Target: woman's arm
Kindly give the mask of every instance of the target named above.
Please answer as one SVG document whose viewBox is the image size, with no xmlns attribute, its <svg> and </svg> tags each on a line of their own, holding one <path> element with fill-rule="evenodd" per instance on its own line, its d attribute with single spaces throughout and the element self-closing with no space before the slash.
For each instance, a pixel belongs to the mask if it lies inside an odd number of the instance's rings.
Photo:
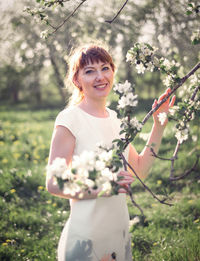
<svg viewBox="0 0 200 261">
<path fill-rule="evenodd" d="M 58 157 L 66 159 L 66 163 L 69 168 L 71 163 L 74 151 L 75 145 L 76 140 L 72 133 L 66 128 L 66 127 L 58 125 L 54 131 L 52 138 L 50 149 L 49 161 L 48 164 L 51 165 L 54 160 Z M 92 193 L 84 192 L 76 193 L 76 194 L 72 196 L 71 194 L 64 194 L 57 184 L 54 183 L 54 178 L 52 177 L 47 176 L 46 179 L 46 187 L 49 192 L 54 195 L 60 197 L 70 199 L 79 199 L 81 193 L 82 199 L 89 199 L 96 198 L 98 193 L 97 189 L 90 192 Z"/>
<path fill-rule="evenodd" d="M 173 96 L 172 100 L 169 99 L 164 103 L 161 106 L 153 115 L 154 123 L 151 132 L 150 136 L 145 147 L 142 152 L 138 155 L 138 154 L 134 147 L 130 144 L 129 155 L 129 160 L 128 158 L 129 163 L 134 170 L 135 170 L 137 174 L 141 179 L 146 178 L 151 167 L 155 159 L 155 158 L 152 154 L 150 147 L 154 144 L 153 148 L 155 153 L 159 153 L 158 152 L 165 127 L 167 123 L 167 118 L 165 121 L 163 125 L 162 126 L 160 122 L 158 119 L 158 114 L 163 112 L 168 113 L 169 109 L 169 108 L 173 106 L 175 101 L 175 96 Z M 157 104 L 159 102 L 165 98 L 171 90 L 169 87 L 164 94 L 160 96 L 158 102 L 155 100 L 153 106 L 152 104 L 152 108 L 155 108 Z M 131 172 L 130 168 L 129 171 Z"/>
<path fill-rule="evenodd" d="M 51 165 L 54 160 L 58 157 L 66 159 L 66 163 L 69 168 L 70 168 L 71 163 L 74 151 L 75 145 L 76 140 L 72 133 L 65 127 L 61 126 L 57 126 L 53 134 L 52 140 L 51 142 L 49 160 L 48 164 Z M 46 176 L 46 187 L 49 192 L 54 195 L 60 197 L 70 199 L 93 199 L 97 197 L 99 192 L 100 192 L 100 189 L 93 190 L 91 188 L 89 194 L 88 191 L 81 191 L 72 196 L 71 194 L 65 194 L 54 181 L 53 177 Z M 133 181 L 132 175 L 124 171 L 120 171 L 119 176 L 124 176 L 124 179 L 118 182 L 122 187 L 132 183 Z M 121 188 L 118 193 L 126 193 L 126 190 L 125 190 Z M 106 194 L 105 194 L 104 196 L 110 196 Z"/>
</svg>

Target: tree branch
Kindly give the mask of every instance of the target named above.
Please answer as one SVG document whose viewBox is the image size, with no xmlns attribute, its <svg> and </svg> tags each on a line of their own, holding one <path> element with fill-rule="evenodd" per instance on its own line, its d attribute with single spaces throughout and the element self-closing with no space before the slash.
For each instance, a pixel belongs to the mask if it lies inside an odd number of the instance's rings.
<svg viewBox="0 0 200 261">
<path fill-rule="evenodd" d="M 168 199 L 166 198 L 165 198 L 162 200 L 159 199 L 151 190 L 140 178 L 130 164 L 128 163 L 123 155 L 124 154 L 120 154 L 121 159 L 122 157 L 123 162 L 126 162 L 126 164 L 132 171 L 143 186 L 153 197 L 154 198 L 162 204 L 169 205 L 167 206 L 172 206 L 173 204 L 168 203 L 164 202 Z"/>
<path fill-rule="evenodd" d="M 190 174 L 192 172 L 196 170 L 196 166 L 198 166 L 198 162 L 199 162 L 200 155 L 197 155 L 197 158 L 195 163 L 194 164 L 189 170 L 185 171 L 185 173 L 179 176 L 170 176 L 170 180 L 172 181 L 176 181 L 184 178 Z"/>
<path fill-rule="evenodd" d="M 156 107 L 150 111 L 148 113 L 144 118 L 142 122 L 143 126 L 146 122 L 151 116 L 155 111 L 157 111 L 160 106 L 165 102 L 166 102 L 166 101 L 178 88 L 183 85 L 184 82 L 200 68 L 200 63 L 196 64 L 192 70 L 180 80 L 180 81 L 172 90 L 160 103 L 158 103 Z"/>
<path fill-rule="evenodd" d="M 70 18 L 74 16 L 75 12 L 80 8 L 83 3 L 87 1 L 88 0 L 81 0 L 81 1 L 78 6 L 74 9 L 74 11 L 69 14 L 63 21 L 60 25 L 56 27 L 51 25 L 52 24 L 48 24 L 55 30 L 50 33 L 52 34 L 59 30 Z"/>
<path fill-rule="evenodd" d="M 114 16 L 112 20 L 106 20 L 104 21 L 110 24 L 118 17 L 121 12 L 128 2 L 128 0 L 126 0 L 115 16 Z"/>
</svg>

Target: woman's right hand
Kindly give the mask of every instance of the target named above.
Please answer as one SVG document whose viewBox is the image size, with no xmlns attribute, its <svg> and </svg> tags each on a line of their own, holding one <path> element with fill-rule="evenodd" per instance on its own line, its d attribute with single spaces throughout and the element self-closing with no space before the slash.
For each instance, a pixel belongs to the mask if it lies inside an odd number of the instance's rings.
<svg viewBox="0 0 200 261">
<path fill-rule="evenodd" d="M 129 191 L 127 191 L 129 187 L 132 183 L 134 180 L 134 178 L 132 174 L 127 171 L 120 171 L 118 174 L 118 179 L 117 184 L 120 185 L 120 189 L 117 191 L 120 193 L 126 193 Z"/>
</svg>

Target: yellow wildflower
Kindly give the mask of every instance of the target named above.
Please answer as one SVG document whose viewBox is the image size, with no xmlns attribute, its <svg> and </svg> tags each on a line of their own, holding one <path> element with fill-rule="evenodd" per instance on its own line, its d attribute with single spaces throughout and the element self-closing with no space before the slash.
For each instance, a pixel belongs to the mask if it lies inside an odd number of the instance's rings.
<svg viewBox="0 0 200 261">
<path fill-rule="evenodd" d="M 16 140 L 12 143 L 15 145 L 19 144 L 19 140 Z"/>
<path fill-rule="evenodd" d="M 6 242 L 9 243 L 12 241 L 9 239 L 7 239 Z"/>
<path fill-rule="evenodd" d="M 38 190 L 43 190 L 45 188 L 42 186 L 38 186 Z"/>
<path fill-rule="evenodd" d="M 18 159 L 20 156 L 20 154 L 18 153 L 14 153 L 13 155 L 15 159 Z"/>
<path fill-rule="evenodd" d="M 10 137 L 11 140 L 15 139 L 15 137 L 16 136 L 12 135 Z"/>
<path fill-rule="evenodd" d="M 156 242 L 154 242 L 153 245 L 154 246 L 158 245 L 158 243 Z"/>
<path fill-rule="evenodd" d="M 58 205 L 55 203 L 51 204 L 55 207 Z"/>
<path fill-rule="evenodd" d="M 24 155 L 27 160 L 29 158 L 29 154 L 25 153 L 25 155 Z"/>
<path fill-rule="evenodd" d="M 157 185 L 161 185 L 162 184 L 162 180 L 157 180 Z"/>
<path fill-rule="evenodd" d="M 2 162 L 4 164 L 8 163 L 8 161 L 5 157 L 4 159 L 3 157 Z"/>
<path fill-rule="evenodd" d="M 195 221 L 194 219 L 194 223 L 198 223 L 200 220 L 200 219 L 196 219 Z"/>
<path fill-rule="evenodd" d="M 4 246 L 7 246 L 9 244 L 5 242 L 1 244 Z"/>
<path fill-rule="evenodd" d="M 15 193 L 17 191 L 15 189 L 11 189 L 10 191 L 11 193 Z"/>
</svg>

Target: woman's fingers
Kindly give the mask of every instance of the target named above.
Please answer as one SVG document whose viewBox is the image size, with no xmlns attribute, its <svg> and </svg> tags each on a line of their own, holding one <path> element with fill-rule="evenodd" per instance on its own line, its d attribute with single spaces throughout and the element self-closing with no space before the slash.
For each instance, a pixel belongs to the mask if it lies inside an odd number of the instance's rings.
<svg viewBox="0 0 200 261">
<path fill-rule="evenodd" d="M 117 182 L 118 184 L 123 186 L 124 185 L 128 184 L 128 185 L 132 183 L 134 181 L 134 177 L 129 172 L 125 171 L 121 171 L 118 175 L 118 180 Z"/>
<path fill-rule="evenodd" d="M 152 109 L 154 109 L 157 105 L 157 100 L 155 98 L 153 105 L 152 104 Z"/>
<path fill-rule="evenodd" d="M 126 189 L 120 188 L 118 191 L 118 193 L 127 193 L 127 190 Z"/>
<path fill-rule="evenodd" d="M 170 108 L 173 107 L 174 104 L 176 99 L 176 96 L 174 95 L 171 100 L 170 104 L 169 105 Z"/>
</svg>

